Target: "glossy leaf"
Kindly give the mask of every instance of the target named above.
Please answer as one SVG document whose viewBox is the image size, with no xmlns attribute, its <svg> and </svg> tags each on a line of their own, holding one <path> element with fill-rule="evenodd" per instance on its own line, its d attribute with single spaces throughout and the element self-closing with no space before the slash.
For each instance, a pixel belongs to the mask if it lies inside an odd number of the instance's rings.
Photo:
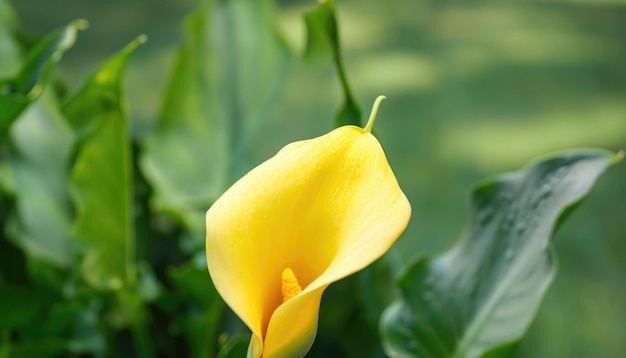
<svg viewBox="0 0 626 358">
<path fill-rule="evenodd" d="M 620 157 L 604 151 L 587 150 L 564 153 L 541 161 L 522 171 L 503 175 L 478 185 L 473 192 L 470 225 L 467 233 L 457 245 L 438 258 L 416 260 L 402 273 L 398 281 L 401 294 L 386 310 L 380 323 L 386 352 L 391 357 L 492 357 L 506 356 L 527 330 L 555 273 L 555 256 L 549 240 L 563 219 L 586 195 L 602 172 Z"/>
<path fill-rule="evenodd" d="M 120 289 L 134 274 L 129 267 L 134 260 L 134 247 L 131 199 L 131 160 L 129 127 L 122 91 L 122 78 L 128 61 L 131 55 L 144 38 L 140 37 L 126 47 L 89 78 L 83 86 L 67 100 L 62 109 L 72 125 L 81 136 L 76 160 L 71 177 L 71 186 L 77 209 L 75 240 L 84 253 L 82 264 L 82 275 L 91 286 L 100 289 Z"/>
<path fill-rule="evenodd" d="M 70 267 L 74 262 L 74 252 L 71 240 L 73 217 L 72 206 L 67 186 L 69 178 L 69 164 L 74 137 L 73 131 L 61 114 L 52 94 L 48 91 L 20 116 L 10 130 L 9 145 L 9 166 L 15 193 L 15 212 L 8 224 L 14 241 L 29 257 L 39 259 L 60 267 Z"/>
<path fill-rule="evenodd" d="M 311 59 L 318 57 L 324 57 L 328 54 L 331 55 L 338 72 L 344 96 L 344 103 L 336 115 L 335 122 L 336 127 L 349 124 L 359 126 L 361 126 L 361 111 L 356 100 L 355 100 L 348 82 L 346 71 L 343 65 L 340 44 L 338 24 L 333 0 L 320 1 L 317 8 L 309 12 L 304 16 L 307 32 L 307 42 L 305 54 L 305 58 Z"/>
<path fill-rule="evenodd" d="M 86 22 L 82 20 L 77 20 L 64 27 L 51 33 L 36 44 L 28 54 L 16 76 L 7 80 L 0 81 L 0 118 L 0 138 L 4 136 L 11 124 L 33 101 L 39 97 L 45 87 L 52 70 L 61 59 L 63 54 L 73 46 L 78 31 L 86 27 Z"/>
<path fill-rule="evenodd" d="M 248 140 L 267 115 L 288 74 L 291 60 L 290 53 L 276 32 L 273 20 L 273 0 L 235 0 L 231 1 L 206 1 L 187 19 L 184 42 L 178 53 L 166 96 L 160 121 L 146 145 L 141 167 L 154 189 L 153 203 L 157 209 L 177 217 L 195 234 L 199 247 L 202 243 L 204 213 L 211 204 L 245 168 L 241 154 Z"/>
</svg>

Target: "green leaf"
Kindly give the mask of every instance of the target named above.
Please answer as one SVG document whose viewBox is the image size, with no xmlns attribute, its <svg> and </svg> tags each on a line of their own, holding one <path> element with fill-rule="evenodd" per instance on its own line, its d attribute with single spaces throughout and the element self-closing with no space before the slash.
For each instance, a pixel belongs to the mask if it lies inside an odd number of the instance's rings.
<svg viewBox="0 0 626 358">
<path fill-rule="evenodd" d="M 194 234 L 200 244 L 204 229 L 204 212 L 231 183 L 233 179 L 248 169 L 242 155 L 246 145 L 258 127 L 267 117 L 288 75 L 292 56 L 275 30 L 273 14 L 273 0 L 235 0 L 231 1 L 206 1 L 186 20 L 185 39 L 178 53 L 159 123 L 147 141 L 141 163 L 146 177 L 154 189 L 152 203 L 157 210 L 172 215 L 182 221 Z"/>
<path fill-rule="evenodd" d="M 16 327 L 31 324 L 34 318 L 51 302 L 51 297 L 43 291 L 30 287 L 17 286 L 13 285 L 8 285 L 0 283 L 0 311 L 0 332 L 12 329 Z"/>
<path fill-rule="evenodd" d="M 46 295 L 46 291 L 41 291 L 30 288 L 16 291 L 16 287 L 9 287 L 9 292 L 4 291 L 0 286 L 0 291 L 7 299 L 0 304 L 0 312 L 4 303 L 9 307 L 7 312 L 2 312 L 7 319 L 0 324 L 13 321 L 20 316 L 21 324 L 14 326 L 8 344 L 9 357 L 39 357 L 66 356 L 70 353 L 100 355 L 104 354 L 104 338 L 98 330 L 98 303 L 83 300 L 75 296 L 71 300 L 57 301 L 55 296 Z M 41 306 L 31 314 L 25 314 L 24 309 L 33 310 L 37 305 Z M 46 318 L 38 321 L 38 317 Z"/>
<path fill-rule="evenodd" d="M 239 334 L 241 335 L 236 335 L 230 338 L 226 344 L 222 348 L 216 358 L 237 358 L 246 357 L 248 350 L 248 346 L 250 342 L 250 335 Z"/>
<path fill-rule="evenodd" d="M 41 338 L 34 340 L 29 340 L 25 342 L 20 342 L 11 346 L 9 350 L 9 357 L 45 358 L 62 356 L 66 356 L 68 353 L 68 347 L 67 342 L 65 339 L 57 337 L 51 337 L 49 338 Z"/>
<path fill-rule="evenodd" d="M 362 294 L 370 294 L 369 290 L 362 287 L 363 284 L 369 284 L 373 282 L 362 276 L 363 272 L 356 274 L 330 286 L 325 292 L 321 302 L 316 342 L 322 342 L 326 344 L 314 344 L 309 354 L 313 357 L 337 356 L 349 358 L 369 356 L 372 351 L 382 350 L 379 346 L 377 325 L 368 320 L 369 316 L 370 302 L 365 302 L 366 298 Z"/>
<path fill-rule="evenodd" d="M 167 271 L 168 276 L 176 288 L 176 293 L 185 299 L 193 301 L 203 310 L 212 309 L 217 303 L 224 303 L 213 286 L 206 264 L 206 259 L 201 254 L 197 254 L 195 259 L 179 267 L 170 267 Z"/>
<path fill-rule="evenodd" d="M 70 267 L 74 262 L 74 251 L 72 246 L 71 235 L 73 220 L 72 206 L 67 186 L 70 156 L 74 139 L 73 131 L 61 114 L 55 100 L 47 89 L 45 94 L 24 112 L 11 128 L 9 138 L 9 167 L 15 193 L 15 211 L 8 224 L 13 241 L 30 257 L 42 260 L 60 267 Z"/>
<path fill-rule="evenodd" d="M 15 38 L 15 34 L 17 27 L 17 20 L 13 10 L 9 3 L 5 0 L 0 0 L 0 79 L 12 75 L 19 70 L 21 56 L 19 46 Z"/>
<path fill-rule="evenodd" d="M 317 8 L 305 14 L 304 16 L 307 32 L 307 40 L 305 54 L 306 59 L 312 59 L 326 56 L 326 54 L 331 54 L 339 75 L 344 97 L 344 102 L 336 116 L 335 121 L 335 126 L 352 125 L 361 126 L 361 111 L 356 100 L 354 99 L 343 64 L 340 45 L 338 24 L 335 12 L 334 0 L 325 0 L 320 2 Z"/>
<path fill-rule="evenodd" d="M 220 321 L 225 305 L 212 283 L 207 269 L 205 255 L 202 253 L 197 255 L 195 259 L 180 267 L 169 267 L 167 273 L 175 289 L 174 291 L 177 297 L 189 311 L 184 311 L 178 322 L 184 331 L 186 336 L 189 341 L 189 345 L 194 357 L 215 357 L 216 345 L 221 321 Z"/>
<path fill-rule="evenodd" d="M 460 242 L 449 251 L 436 259 L 419 259 L 409 265 L 399 278 L 400 297 L 387 308 L 381 320 L 381 327 L 386 353 L 392 357 L 485 357 L 506 356 L 527 330 L 555 273 L 555 258 L 549 240 L 565 215 L 586 196 L 600 174 L 617 159 L 614 154 L 597 150 L 583 150 L 565 153 L 543 160 L 522 171 L 503 175 L 478 185 L 473 192 L 471 217 L 469 230 Z"/>
<path fill-rule="evenodd" d="M 18 284 L 24 284 L 28 282 L 27 265 L 25 256 L 22 250 L 16 245 L 6 238 L 5 232 L 0 235 L 0 286 L 3 282 Z M 10 214 L 14 206 L 14 201 L 7 197 L 0 189 L 0 227 L 6 227 L 6 224 L 9 220 Z M 0 168 L 0 173 L 4 168 Z"/>
<path fill-rule="evenodd" d="M 387 261 L 387 256 L 384 256 L 373 263 L 357 274 L 359 295 L 365 313 L 364 317 L 368 324 L 375 331 L 377 330 L 379 318 L 385 307 L 393 300 L 393 285 L 391 268 Z"/>
<path fill-rule="evenodd" d="M 17 75 L 9 80 L 0 81 L 0 135 L 2 139 L 12 123 L 42 92 L 54 67 L 61 59 L 63 54 L 73 46 L 78 31 L 85 28 L 87 23 L 83 20 L 77 20 L 64 27 L 53 32 L 37 43 L 29 53 Z"/>
<path fill-rule="evenodd" d="M 119 289 L 134 277 L 134 249 L 131 181 L 131 150 L 127 115 L 122 92 L 122 80 L 125 69 L 131 55 L 139 45 L 145 41 L 145 37 L 139 37 L 111 59 L 99 70 L 87 80 L 83 86 L 67 100 L 62 109 L 71 124 L 80 135 L 81 144 L 77 150 L 76 160 L 71 176 L 72 193 L 77 207 L 77 214 L 74 240 L 85 254 L 82 263 L 82 274 L 86 281 L 95 288 L 104 290 L 111 289 Z"/>
</svg>

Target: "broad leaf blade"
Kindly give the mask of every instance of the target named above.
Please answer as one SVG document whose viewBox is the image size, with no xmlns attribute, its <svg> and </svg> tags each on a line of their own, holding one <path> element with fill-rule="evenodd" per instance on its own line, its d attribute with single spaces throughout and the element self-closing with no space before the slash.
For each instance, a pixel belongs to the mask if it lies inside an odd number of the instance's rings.
<svg viewBox="0 0 626 358">
<path fill-rule="evenodd" d="M 82 20 L 77 20 L 64 27 L 53 32 L 37 43 L 29 53 L 17 75 L 9 80 L 0 81 L 0 117 L 0 138 L 2 138 L 12 123 L 42 92 L 53 69 L 61 59 L 63 54 L 73 46 L 78 31 L 86 27 L 86 22 Z"/>
<path fill-rule="evenodd" d="M 82 136 L 71 178 L 72 193 L 77 207 L 77 215 L 75 231 L 75 240 L 85 254 L 82 264 L 82 274 L 88 283 L 97 289 L 120 289 L 133 273 L 128 272 L 128 262 L 134 260 L 134 246 L 131 206 L 131 152 L 128 120 L 122 93 L 122 80 L 127 63 L 131 55 L 144 38 L 140 37 L 111 59 L 85 83 L 83 87 L 69 98 L 63 107 L 63 112 L 74 127 Z"/>
<path fill-rule="evenodd" d="M 231 1 L 206 1 L 187 19 L 185 41 L 180 49 L 170 81 L 161 118 L 154 132 L 147 142 L 142 160 L 142 168 L 154 189 L 153 205 L 160 211 L 169 213 L 182 221 L 200 240 L 203 232 L 204 212 L 238 175 L 246 169 L 242 156 L 245 145 L 258 126 L 266 117 L 284 83 L 290 67 L 291 55 L 275 30 L 273 20 L 273 2 L 268 0 L 235 0 Z"/>
<path fill-rule="evenodd" d="M 549 240 L 566 213 L 585 197 L 600 174 L 616 160 L 616 156 L 608 152 L 588 150 L 566 153 L 544 160 L 523 171 L 505 175 L 479 185 L 473 193 L 471 222 L 468 232 L 458 244 L 445 254 L 435 259 L 422 259 L 411 264 L 397 281 L 402 294 L 385 312 L 380 322 L 386 351 L 391 357 L 461 357 L 502 356 L 509 352 L 521 338 L 531 322 L 555 272 L 555 263 Z"/>
<path fill-rule="evenodd" d="M 326 0 L 320 2 L 317 8 L 305 14 L 304 16 L 307 32 L 307 41 L 305 53 L 305 58 L 309 59 L 323 57 L 330 53 L 338 72 L 344 96 L 344 102 L 336 116 L 335 121 L 335 126 L 352 125 L 361 126 L 361 111 L 356 100 L 354 99 L 343 64 L 339 39 L 339 33 L 338 24 L 335 12 L 335 8 L 333 0 Z"/>
<path fill-rule="evenodd" d="M 15 193 L 15 212 L 8 224 L 12 238 L 30 258 L 36 258 L 61 267 L 70 267 L 74 262 L 74 251 L 71 239 L 73 216 L 72 205 L 67 187 L 70 156 L 74 138 L 73 132 L 61 114 L 52 95 L 48 91 L 22 114 L 11 129 L 9 140 L 10 147 L 9 158 L 9 166 Z"/>
</svg>

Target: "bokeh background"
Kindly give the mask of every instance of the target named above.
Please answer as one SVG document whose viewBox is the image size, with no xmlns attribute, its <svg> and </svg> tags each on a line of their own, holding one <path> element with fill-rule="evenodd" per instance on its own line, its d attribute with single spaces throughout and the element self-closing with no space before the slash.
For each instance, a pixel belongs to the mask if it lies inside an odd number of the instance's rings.
<svg viewBox="0 0 626 358">
<path fill-rule="evenodd" d="M 365 113 L 377 95 L 384 94 L 388 96 L 380 111 L 375 130 L 413 207 L 413 221 L 389 254 L 396 272 L 414 255 L 434 255 L 447 250 L 462 233 L 467 218 L 469 193 L 473 185 L 482 178 L 521 167 L 540 154 L 576 147 L 600 147 L 615 151 L 626 147 L 626 3 L 619 1 L 579 1 L 461 2 L 426 0 L 336 0 L 345 67 L 354 92 Z M 584 203 L 567 221 L 554 240 L 559 259 L 559 272 L 517 354 L 521 357 L 624 357 L 626 348 L 626 163 L 610 168 Z M 88 19 L 91 29 L 80 33 L 77 44 L 60 63 L 60 75 L 73 85 L 139 34 L 147 34 L 150 40 L 134 56 L 128 72 L 127 89 L 133 120 L 133 133 L 139 140 L 149 132 L 157 117 L 173 54 L 181 38 L 183 18 L 196 6 L 198 0 L 12 0 L 24 31 L 39 36 L 76 18 Z M 269 124 L 259 131 L 249 152 L 248 167 L 263 161 L 287 143 L 325 133 L 332 128 L 334 115 L 340 105 L 341 91 L 333 65 L 320 62 L 297 72 Z M 316 6 L 313 0 L 278 0 L 279 27 L 293 50 L 301 52 L 304 42 L 303 12 Z"/>
</svg>

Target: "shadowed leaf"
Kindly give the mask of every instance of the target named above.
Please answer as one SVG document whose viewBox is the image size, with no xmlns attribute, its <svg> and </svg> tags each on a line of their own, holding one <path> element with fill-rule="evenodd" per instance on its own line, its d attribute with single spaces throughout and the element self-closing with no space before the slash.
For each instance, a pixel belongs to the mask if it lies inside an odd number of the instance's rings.
<svg viewBox="0 0 626 358">
<path fill-rule="evenodd" d="M 217 336 L 220 332 L 221 317 L 225 304 L 215 289 L 210 279 L 204 255 L 199 254 L 200 260 L 193 260 L 180 267 L 170 267 L 166 273 L 172 282 L 179 299 L 183 301 L 188 308 L 191 303 L 191 309 L 181 315 L 178 322 L 186 334 L 189 346 L 194 357 L 214 357 L 216 352 Z M 246 349 L 250 338 L 246 342 Z"/>
<path fill-rule="evenodd" d="M 87 24 L 84 20 L 77 20 L 64 27 L 53 32 L 39 41 L 29 53 L 23 63 L 21 68 L 15 77 L 8 79 L 0 80 L 0 117 L 0 138 L 2 138 L 15 119 L 35 100 L 39 97 L 43 90 L 53 69 L 61 59 L 64 53 L 72 47 L 75 41 L 77 32 L 82 29 L 86 28 Z"/>
<path fill-rule="evenodd" d="M 15 211 L 7 225 L 12 238 L 30 257 L 40 259 L 60 267 L 70 267 L 74 261 L 74 254 L 71 239 L 71 234 L 73 215 L 71 202 L 67 186 L 70 154 L 74 140 L 73 131 L 60 113 L 52 95 L 47 92 L 23 113 L 11 128 L 9 139 L 9 167 L 15 193 Z"/>
<path fill-rule="evenodd" d="M 154 189 L 153 205 L 160 211 L 169 213 L 184 223 L 194 234 L 200 248 L 204 229 L 204 212 L 232 181 L 247 169 L 241 155 L 248 140 L 266 117 L 287 77 L 292 56 L 275 30 L 273 20 L 273 2 L 268 0 L 235 0 L 231 1 L 206 1 L 187 19 L 185 40 L 178 53 L 166 96 L 161 118 L 154 132 L 147 142 L 141 166 Z"/>
<path fill-rule="evenodd" d="M 0 295 L 2 298 L 0 301 L 0 316 L 3 318 L 0 321 L 0 330 L 6 331 L 18 326 L 30 324 L 35 317 L 41 312 L 52 299 L 45 292 L 32 287 L 27 287 L 7 285 L 0 281 Z"/>
<path fill-rule="evenodd" d="M 216 358 L 237 358 L 246 356 L 250 339 L 249 335 L 237 335 L 230 338 L 226 344 L 222 348 Z"/>
</svg>

